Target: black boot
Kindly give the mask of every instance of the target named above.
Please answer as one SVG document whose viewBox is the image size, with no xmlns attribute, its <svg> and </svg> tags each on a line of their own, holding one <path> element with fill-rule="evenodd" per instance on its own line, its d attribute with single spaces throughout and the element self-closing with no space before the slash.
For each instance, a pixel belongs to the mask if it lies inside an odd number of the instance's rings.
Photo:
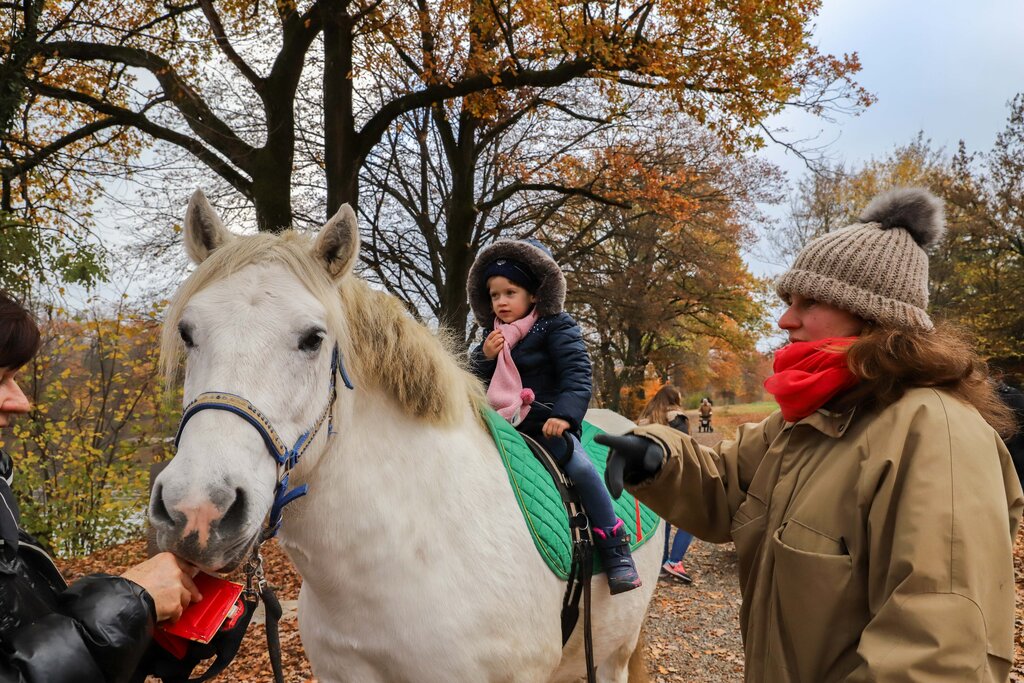
<svg viewBox="0 0 1024 683">
<path fill-rule="evenodd" d="M 594 545 L 601 559 L 602 566 L 606 572 L 611 595 L 614 595 L 632 590 L 641 586 L 642 582 L 636 570 L 629 544 L 630 538 L 626 531 L 622 520 L 618 519 L 615 525 L 609 528 L 594 527 Z"/>
</svg>

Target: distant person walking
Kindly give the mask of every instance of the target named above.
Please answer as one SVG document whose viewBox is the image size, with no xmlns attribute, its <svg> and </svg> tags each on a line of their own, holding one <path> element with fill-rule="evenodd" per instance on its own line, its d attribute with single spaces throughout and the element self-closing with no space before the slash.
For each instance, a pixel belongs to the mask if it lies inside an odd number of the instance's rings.
<svg viewBox="0 0 1024 683">
<path fill-rule="evenodd" d="M 1013 432 L 1013 415 L 1000 399 L 973 347 L 952 326 L 935 326 L 928 314 L 928 247 L 942 239 L 942 203 L 924 189 L 885 193 L 868 205 L 859 222 L 809 241 L 775 288 L 788 307 L 778 322 L 790 342 L 775 354 L 774 373 L 764 384 L 781 409 L 711 450 L 676 430 L 658 425 L 639 427 L 631 435 L 597 437 L 610 448 L 608 488 L 617 496 L 624 479 L 631 492 L 665 518 L 712 542 L 735 542 L 743 600 L 741 615 L 747 682 L 856 681 L 1005 682 L 1014 660 L 1014 585 L 1013 545 L 1024 504 L 1024 494 L 1001 436 Z"/>
<path fill-rule="evenodd" d="M 681 395 L 678 389 L 672 385 L 667 384 L 660 388 L 647 404 L 636 421 L 640 425 L 660 424 L 669 426 L 685 434 L 690 434 L 689 420 L 681 408 Z M 665 546 L 663 553 L 663 571 L 687 584 L 691 584 L 693 579 L 684 566 L 683 559 L 693 539 L 693 535 L 682 529 L 677 529 L 670 548 L 671 524 L 666 520 Z"/>
</svg>

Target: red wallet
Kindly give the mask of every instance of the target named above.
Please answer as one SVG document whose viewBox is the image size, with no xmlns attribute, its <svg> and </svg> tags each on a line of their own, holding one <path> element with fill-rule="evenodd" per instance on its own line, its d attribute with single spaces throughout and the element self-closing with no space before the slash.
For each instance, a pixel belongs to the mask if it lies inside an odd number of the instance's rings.
<svg viewBox="0 0 1024 683">
<path fill-rule="evenodd" d="M 201 643 L 208 643 L 229 617 L 236 619 L 245 608 L 239 600 L 243 588 L 241 584 L 215 577 L 205 573 L 199 573 L 192 579 L 203 597 L 202 601 L 190 603 L 177 621 L 171 624 L 162 624 L 157 627 L 165 633 Z"/>
</svg>

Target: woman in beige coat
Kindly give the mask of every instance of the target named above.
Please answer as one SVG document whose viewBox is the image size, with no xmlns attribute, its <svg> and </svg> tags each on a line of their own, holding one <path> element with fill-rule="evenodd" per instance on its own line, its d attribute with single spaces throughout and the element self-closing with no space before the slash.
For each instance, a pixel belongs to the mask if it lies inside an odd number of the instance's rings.
<svg viewBox="0 0 1024 683">
<path fill-rule="evenodd" d="M 624 485 L 666 519 L 706 540 L 736 543 L 743 600 L 741 615 L 747 681 L 823 683 L 834 681 L 1007 681 L 1013 657 L 1014 591 L 1012 548 L 1024 498 L 999 432 L 1012 429 L 1011 416 L 995 395 L 984 367 L 962 337 L 948 327 L 935 327 L 927 314 L 927 248 L 942 236 L 942 204 L 924 190 L 902 190 L 877 197 L 857 223 L 812 240 L 776 285 L 788 308 L 778 322 L 791 342 L 776 354 L 775 373 L 765 384 L 782 408 L 759 424 L 740 427 L 736 438 L 712 450 L 665 426 L 638 427 L 630 436 L 603 438 L 611 448 L 607 477 L 614 496 Z"/>
</svg>

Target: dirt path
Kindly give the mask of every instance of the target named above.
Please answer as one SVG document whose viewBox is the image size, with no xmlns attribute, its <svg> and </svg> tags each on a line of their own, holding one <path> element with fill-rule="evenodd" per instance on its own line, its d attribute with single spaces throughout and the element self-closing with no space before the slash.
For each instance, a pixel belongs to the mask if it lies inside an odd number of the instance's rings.
<svg viewBox="0 0 1024 683">
<path fill-rule="evenodd" d="M 741 681 L 743 676 L 743 653 L 739 630 L 740 599 L 738 590 L 736 556 L 731 544 L 717 545 L 694 540 L 684 561 L 695 582 L 686 586 L 676 579 L 665 576 L 660 580 L 650 608 L 645 626 L 648 669 L 653 680 L 659 683 L 674 683 L 686 681 L 715 683 Z"/>
</svg>

